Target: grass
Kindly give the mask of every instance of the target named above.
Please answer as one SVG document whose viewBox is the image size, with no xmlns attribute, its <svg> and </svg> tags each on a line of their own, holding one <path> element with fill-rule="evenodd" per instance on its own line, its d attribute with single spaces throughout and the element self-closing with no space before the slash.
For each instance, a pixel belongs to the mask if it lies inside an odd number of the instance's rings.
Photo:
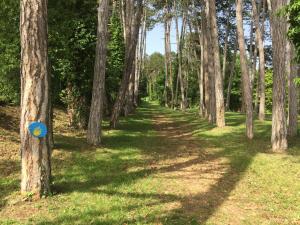
<svg viewBox="0 0 300 225">
<path fill-rule="evenodd" d="M 19 166 L 16 111 L 13 107 L 1 108 L 0 131 L 0 224 L 113 224 L 183 224 L 300 224 L 300 137 L 290 140 L 290 150 L 285 154 L 271 154 L 270 149 L 270 136 L 271 122 L 255 121 L 255 140 L 249 141 L 244 136 L 244 116 L 236 113 L 226 113 L 227 128 L 221 129 L 216 128 L 197 116 L 196 111 L 192 110 L 185 113 L 162 108 L 154 104 L 144 104 L 135 115 L 123 119 L 117 130 L 104 130 L 104 144 L 100 149 L 86 145 L 84 132 L 67 128 L 65 112 L 57 110 L 55 114 L 55 139 L 56 143 L 52 161 L 54 178 L 53 183 L 54 196 L 37 201 L 23 201 L 19 195 Z"/>
</svg>

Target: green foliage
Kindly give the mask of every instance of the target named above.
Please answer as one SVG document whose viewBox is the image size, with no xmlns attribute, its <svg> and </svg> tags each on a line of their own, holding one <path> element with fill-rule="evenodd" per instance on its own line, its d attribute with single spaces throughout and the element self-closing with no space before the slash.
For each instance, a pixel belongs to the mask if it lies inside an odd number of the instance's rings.
<svg viewBox="0 0 300 225">
<path fill-rule="evenodd" d="M 125 56 L 125 45 L 124 41 L 122 25 L 117 11 L 113 11 L 112 15 L 110 19 L 109 27 L 110 35 L 110 39 L 108 45 L 107 73 L 106 76 L 106 94 L 109 108 L 111 108 L 117 96 L 117 94 L 120 84 L 123 72 Z"/>
<path fill-rule="evenodd" d="M 51 68 L 52 80 L 52 93 L 54 103 L 64 103 L 67 107 L 70 113 L 70 124 L 74 126 L 86 126 L 88 118 L 88 112 L 91 96 L 93 72 L 95 53 L 97 19 L 96 2 L 92 0 L 82 1 L 53 1 L 49 2 L 49 56 Z"/>
<path fill-rule="evenodd" d="M 0 102 L 9 103 L 18 103 L 20 100 L 19 92 L 20 94 L 20 71 L 19 67 L 20 63 L 19 60 L 20 56 L 19 39 L 19 1 L 0 1 Z"/>
<path fill-rule="evenodd" d="M 298 0 L 292 0 L 290 4 L 287 8 L 287 14 L 289 19 L 290 27 L 288 33 L 288 35 L 290 39 L 294 43 L 296 50 L 297 56 L 296 54 L 296 59 L 300 64 L 300 1 Z M 300 85 L 300 78 L 295 79 L 295 81 L 296 84 Z"/>
<path fill-rule="evenodd" d="M 269 69 L 267 69 L 265 75 L 265 94 L 266 100 L 265 105 L 266 103 L 266 108 L 267 112 L 272 112 L 272 108 L 273 94 L 273 71 Z"/>
<path fill-rule="evenodd" d="M 145 62 L 145 74 L 147 81 L 148 88 L 147 86 L 147 88 L 148 94 L 151 100 L 158 100 L 161 104 L 163 101 L 163 97 L 165 82 L 165 69 L 164 60 L 165 60 L 163 55 L 159 53 L 154 53 L 151 55 L 146 57 Z"/>
<path fill-rule="evenodd" d="M 287 9 L 288 19 L 289 17 L 290 28 L 288 33 L 289 37 L 293 42 L 295 45 L 297 49 L 298 55 L 297 53 L 298 58 L 297 56 L 298 61 L 300 61 L 300 1 L 296 0 L 292 0 L 288 8 Z"/>
</svg>

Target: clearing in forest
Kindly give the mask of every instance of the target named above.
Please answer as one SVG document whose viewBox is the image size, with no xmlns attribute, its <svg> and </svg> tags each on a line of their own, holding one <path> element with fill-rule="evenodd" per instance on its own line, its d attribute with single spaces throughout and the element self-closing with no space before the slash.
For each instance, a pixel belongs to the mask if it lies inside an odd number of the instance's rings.
<svg viewBox="0 0 300 225">
<path fill-rule="evenodd" d="M 291 147 L 287 154 L 270 154 L 270 139 L 271 121 L 255 122 L 256 137 L 251 142 L 245 138 L 244 116 L 236 113 L 226 113 L 227 128 L 218 129 L 198 117 L 196 110 L 183 113 L 160 107 L 154 104 L 145 103 L 134 115 L 121 120 L 121 123 L 117 130 L 104 130 L 104 146 L 100 148 L 93 148 L 87 145 L 84 132 L 69 129 L 65 121 L 66 114 L 59 110 L 55 110 L 55 147 L 52 160 L 53 182 L 54 195 L 39 201 L 32 201 L 29 195 L 25 201 L 19 197 L 19 182 L 20 171 L 18 150 L 19 144 L 18 136 L 16 108 L 11 107 L 1 108 L 0 131 L 1 136 L 0 151 L 0 224 L 171 224 L 300 224 L 300 181 L 300 141 L 296 139 L 290 141 Z"/>
</svg>

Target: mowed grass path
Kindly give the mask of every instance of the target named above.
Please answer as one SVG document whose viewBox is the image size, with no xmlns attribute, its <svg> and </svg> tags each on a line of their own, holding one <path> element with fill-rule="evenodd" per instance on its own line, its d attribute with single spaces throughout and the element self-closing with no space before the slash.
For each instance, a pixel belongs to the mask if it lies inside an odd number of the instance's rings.
<svg viewBox="0 0 300 225">
<path fill-rule="evenodd" d="M 104 146 L 100 148 L 89 147 L 85 142 L 85 135 L 83 131 L 71 130 L 66 126 L 66 113 L 58 110 L 55 114 L 55 139 L 56 143 L 52 161 L 53 169 L 53 187 L 54 195 L 38 201 L 23 200 L 18 193 L 19 185 L 18 129 L 15 108 L 1 108 L 0 135 L 0 224 L 109 224 L 113 225 L 134 224 L 180 224 L 184 225 L 193 224 L 300 224 L 300 137 L 290 140 L 290 148 L 287 154 L 270 154 L 270 121 L 264 122 L 255 121 L 255 138 L 251 141 L 246 139 L 244 133 L 244 116 L 236 113 L 228 113 L 226 117 L 227 127 L 222 129 L 216 128 L 197 116 L 194 110 L 184 113 L 163 108 L 156 105 L 145 103 L 135 114 L 122 120 L 117 130 L 104 130 Z"/>
</svg>

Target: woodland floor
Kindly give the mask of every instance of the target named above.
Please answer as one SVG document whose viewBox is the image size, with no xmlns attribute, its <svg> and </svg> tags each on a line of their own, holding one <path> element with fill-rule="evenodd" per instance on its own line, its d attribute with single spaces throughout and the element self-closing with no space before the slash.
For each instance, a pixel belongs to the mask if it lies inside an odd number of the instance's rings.
<svg viewBox="0 0 300 225">
<path fill-rule="evenodd" d="M 263 122 L 255 121 L 255 138 L 251 142 L 246 139 L 244 133 L 244 116 L 236 113 L 226 113 L 227 128 L 221 129 L 216 128 L 198 117 L 195 109 L 184 113 L 163 108 L 153 104 L 145 103 L 136 114 L 122 120 L 118 130 L 105 130 L 104 143 L 103 148 L 94 148 L 86 145 L 84 132 L 67 128 L 66 115 L 62 110 L 55 110 L 55 148 L 52 161 L 54 178 L 53 183 L 54 195 L 38 201 L 24 200 L 18 195 L 20 170 L 17 109 L 13 107 L 0 107 L 0 224 L 101 224 L 106 225 L 143 224 L 168 224 L 172 225 L 207 224 L 300 224 L 300 137 L 290 140 L 290 150 L 285 154 L 270 154 L 270 121 Z"/>
</svg>

